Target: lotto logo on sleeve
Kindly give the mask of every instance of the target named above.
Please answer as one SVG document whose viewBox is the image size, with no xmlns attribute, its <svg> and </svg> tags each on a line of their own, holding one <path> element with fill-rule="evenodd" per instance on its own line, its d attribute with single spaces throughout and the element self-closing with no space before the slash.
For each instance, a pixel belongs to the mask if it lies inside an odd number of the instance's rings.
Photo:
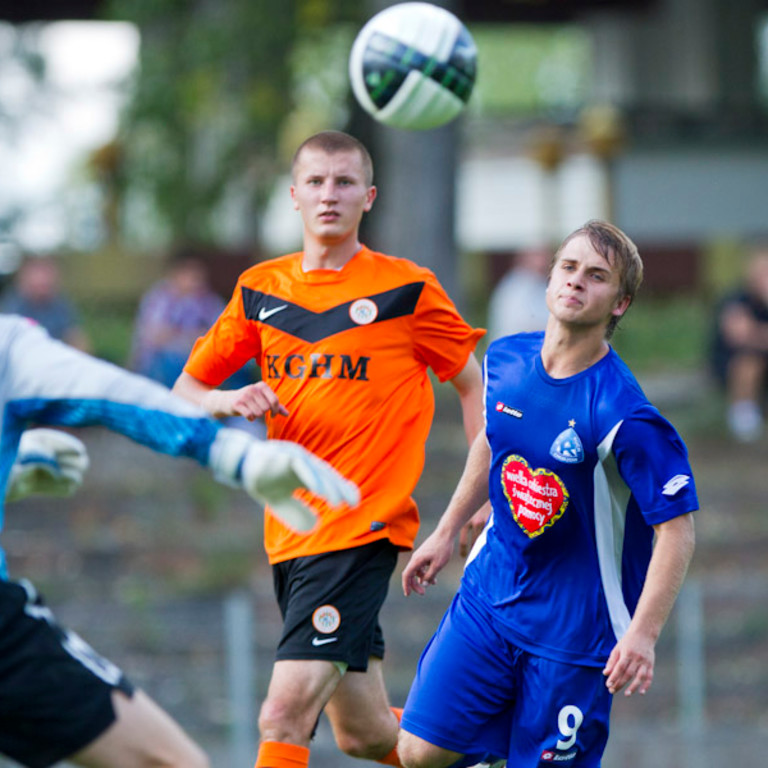
<svg viewBox="0 0 768 768">
<path fill-rule="evenodd" d="M 564 484 L 554 472 L 541 468 L 533 470 L 523 457 L 513 454 L 506 458 L 501 471 L 502 486 L 514 519 L 527 536 L 532 539 L 540 535 L 563 515 L 569 503 L 569 494 Z"/>
<path fill-rule="evenodd" d="M 690 476 L 682 474 L 678 474 L 667 481 L 662 490 L 662 495 L 672 496 L 676 495 L 679 491 L 690 483 Z"/>
</svg>

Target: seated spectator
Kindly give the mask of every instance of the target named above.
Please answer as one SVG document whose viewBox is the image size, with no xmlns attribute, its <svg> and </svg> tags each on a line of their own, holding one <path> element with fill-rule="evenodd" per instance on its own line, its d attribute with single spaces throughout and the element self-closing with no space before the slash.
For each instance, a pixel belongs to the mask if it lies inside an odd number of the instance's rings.
<svg viewBox="0 0 768 768">
<path fill-rule="evenodd" d="M 141 299 L 134 330 L 131 358 L 132 369 L 169 387 L 173 386 L 197 338 L 206 332 L 223 310 L 226 302 L 210 288 L 206 260 L 195 250 L 181 249 L 172 255 L 166 277 L 151 287 Z"/>
<path fill-rule="evenodd" d="M 179 376 L 196 340 L 208 331 L 225 307 L 225 302 L 210 286 L 207 260 L 199 250 L 183 248 L 172 254 L 166 276 L 148 289 L 141 300 L 134 328 L 130 366 L 133 370 L 170 388 Z M 255 375 L 255 363 L 242 368 L 223 384 L 223 388 L 238 389 L 253 382 Z M 239 416 L 223 420 L 227 425 L 239 428 L 261 438 L 265 435 L 264 422 L 251 422 Z"/>
<path fill-rule="evenodd" d="M 549 249 L 542 247 L 522 250 L 516 256 L 510 268 L 491 292 L 488 309 L 488 321 L 489 341 L 504 336 L 522 332 L 544 330 L 547 321 L 548 311 L 545 299 L 549 266 L 552 254 Z"/>
<path fill-rule="evenodd" d="M 761 436 L 763 428 L 763 403 L 768 376 L 768 245 L 755 249 L 747 266 L 744 284 L 721 301 L 717 309 L 713 359 L 715 373 L 725 388 L 728 404 L 727 419 L 728 427 L 733 437 L 742 442 L 753 442 Z"/>
<path fill-rule="evenodd" d="M 47 330 L 51 336 L 83 351 L 90 351 L 90 343 L 82 327 L 79 313 L 74 304 L 62 291 L 59 264 L 53 256 L 27 255 L 23 260 L 11 284 L 6 290 L 0 300 L 0 312 L 21 315 L 34 320 Z"/>
</svg>

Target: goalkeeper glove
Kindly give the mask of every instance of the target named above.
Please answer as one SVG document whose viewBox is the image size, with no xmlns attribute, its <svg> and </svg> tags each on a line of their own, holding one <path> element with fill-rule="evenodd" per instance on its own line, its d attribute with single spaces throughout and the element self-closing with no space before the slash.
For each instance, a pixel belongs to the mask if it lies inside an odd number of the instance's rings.
<svg viewBox="0 0 768 768">
<path fill-rule="evenodd" d="M 344 478 L 326 462 L 295 443 L 277 440 L 260 441 L 237 429 L 221 428 L 210 450 L 210 464 L 216 478 L 221 482 L 242 487 L 253 498 L 270 509 L 284 524 L 298 531 L 307 531 L 314 527 L 318 517 L 312 509 L 292 496 L 295 490 L 302 488 L 322 497 L 333 507 L 345 503 L 354 506 L 359 502 L 359 491 L 356 485 Z"/>
<path fill-rule="evenodd" d="M 83 476 L 89 465 L 89 461 L 86 449 L 80 440 L 67 433 L 51 429 L 40 428 L 27 430 L 21 436 L 16 460 L 11 470 L 6 495 L 7 501 L 14 501 L 35 494 L 55 496 L 68 496 L 73 494 L 83 482 Z"/>
</svg>

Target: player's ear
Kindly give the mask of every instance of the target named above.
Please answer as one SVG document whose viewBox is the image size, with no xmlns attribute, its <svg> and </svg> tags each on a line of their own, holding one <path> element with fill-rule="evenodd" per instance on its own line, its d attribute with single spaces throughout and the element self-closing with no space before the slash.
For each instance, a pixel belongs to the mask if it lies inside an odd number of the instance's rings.
<svg viewBox="0 0 768 768">
<path fill-rule="evenodd" d="M 290 194 L 293 202 L 293 206 L 295 210 L 299 210 L 299 206 L 296 197 L 296 191 L 295 186 L 291 185 L 290 188 Z"/>
<path fill-rule="evenodd" d="M 612 316 L 620 317 L 626 312 L 630 305 L 632 300 L 629 295 L 624 295 L 618 299 L 616 304 L 612 312 Z"/>
<path fill-rule="evenodd" d="M 370 211 L 372 207 L 373 203 L 376 198 L 377 194 L 377 188 L 374 186 L 370 186 L 367 191 L 366 197 L 366 201 L 364 207 L 364 211 Z"/>
</svg>

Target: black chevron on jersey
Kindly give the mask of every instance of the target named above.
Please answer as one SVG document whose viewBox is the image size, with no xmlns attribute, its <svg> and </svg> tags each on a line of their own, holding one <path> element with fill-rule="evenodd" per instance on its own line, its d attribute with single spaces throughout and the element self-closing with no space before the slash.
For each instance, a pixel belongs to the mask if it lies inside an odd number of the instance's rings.
<svg viewBox="0 0 768 768">
<path fill-rule="evenodd" d="M 378 313 L 373 323 L 378 323 L 395 318 L 413 314 L 425 283 L 421 281 L 407 284 L 381 293 L 367 296 L 361 296 L 321 312 L 314 312 L 275 295 L 261 292 L 245 287 L 241 288 L 244 311 L 247 319 L 264 323 L 309 343 L 313 343 L 333 335 L 360 326 L 351 319 L 350 306 L 361 299 L 368 299 L 376 304 Z"/>
</svg>

